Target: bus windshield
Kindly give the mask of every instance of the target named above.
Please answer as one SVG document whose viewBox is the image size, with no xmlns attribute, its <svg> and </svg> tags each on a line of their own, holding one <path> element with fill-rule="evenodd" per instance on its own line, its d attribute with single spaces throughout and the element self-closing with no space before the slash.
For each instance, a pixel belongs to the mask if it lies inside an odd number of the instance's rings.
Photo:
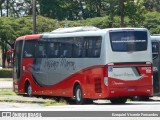
<svg viewBox="0 0 160 120">
<path fill-rule="evenodd" d="M 124 52 L 135 51 L 142 51 L 147 50 L 147 32 L 145 31 L 115 31 L 117 32 L 113 31 L 111 32 L 110 33 L 110 37 L 112 49 L 114 51 Z"/>
</svg>

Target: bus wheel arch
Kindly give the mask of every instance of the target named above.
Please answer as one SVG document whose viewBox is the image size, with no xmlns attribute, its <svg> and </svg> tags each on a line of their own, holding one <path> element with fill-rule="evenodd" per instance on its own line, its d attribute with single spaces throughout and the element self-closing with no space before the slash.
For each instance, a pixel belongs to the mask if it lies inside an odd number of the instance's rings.
<svg viewBox="0 0 160 120">
<path fill-rule="evenodd" d="M 32 87 L 29 81 L 27 80 L 26 79 L 25 86 L 25 94 L 26 92 L 28 97 L 32 97 L 33 96 L 32 93 Z"/>
</svg>

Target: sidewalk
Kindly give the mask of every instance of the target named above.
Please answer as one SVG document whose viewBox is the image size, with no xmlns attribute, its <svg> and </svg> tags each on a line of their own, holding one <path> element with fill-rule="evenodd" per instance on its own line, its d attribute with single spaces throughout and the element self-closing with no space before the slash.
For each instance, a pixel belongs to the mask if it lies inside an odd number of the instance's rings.
<svg viewBox="0 0 160 120">
<path fill-rule="evenodd" d="M 0 78 L 0 89 L 12 89 L 13 87 L 13 82 L 11 78 Z"/>
<path fill-rule="evenodd" d="M 12 78 L 0 78 L 0 81 L 12 81 L 14 79 Z"/>
<path fill-rule="evenodd" d="M 12 95 L 11 96 L 9 95 L 0 95 L 0 102 L 7 102 L 22 103 L 42 103 L 51 102 L 53 103 L 57 101 L 50 99 L 44 99 L 41 97 L 26 97 L 22 95 L 14 95 L 16 96 Z M 0 90 L 7 89 L 12 89 L 13 87 L 13 82 L 12 78 L 0 78 Z"/>
<path fill-rule="evenodd" d="M 16 96 L 0 96 L 0 102 L 7 102 L 22 103 L 39 103 L 40 104 L 48 102 L 52 102 L 53 103 L 57 101 L 49 99 L 45 99 L 38 97 L 40 98 L 36 97 L 27 97 L 20 95 Z"/>
<path fill-rule="evenodd" d="M 160 101 L 160 96 L 154 96 L 149 98 L 151 99 L 149 100 Z"/>
</svg>

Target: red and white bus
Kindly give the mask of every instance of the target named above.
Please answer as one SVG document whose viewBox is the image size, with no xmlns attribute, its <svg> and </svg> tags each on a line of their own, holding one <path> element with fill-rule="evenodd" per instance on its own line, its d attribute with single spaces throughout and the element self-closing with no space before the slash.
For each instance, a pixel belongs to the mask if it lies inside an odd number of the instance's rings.
<svg viewBox="0 0 160 120">
<path fill-rule="evenodd" d="M 14 78 L 13 87 L 15 92 L 22 94 L 26 93 L 30 96 L 35 95 L 42 95 L 57 96 L 75 98 L 76 104 L 82 104 L 89 101 L 91 102 L 96 99 L 109 99 L 114 104 L 124 104 L 129 97 L 140 96 L 148 97 L 152 95 L 152 60 L 150 35 L 147 29 L 143 28 L 123 28 L 101 29 L 86 27 L 75 27 L 71 28 L 62 28 L 47 34 L 35 35 L 28 35 L 20 37 L 16 40 L 15 46 L 14 65 Z"/>
</svg>

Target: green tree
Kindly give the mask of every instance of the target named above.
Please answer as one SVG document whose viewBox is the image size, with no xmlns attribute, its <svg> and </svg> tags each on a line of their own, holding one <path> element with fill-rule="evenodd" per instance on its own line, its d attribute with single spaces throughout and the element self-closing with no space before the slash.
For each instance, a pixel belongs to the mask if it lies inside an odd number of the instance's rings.
<svg viewBox="0 0 160 120">
<path fill-rule="evenodd" d="M 5 42 L 14 38 L 14 31 L 10 25 L 8 25 L 6 21 L 4 23 L 4 20 L 0 19 L 0 24 L 1 22 L 0 29 L 0 35 L 1 43 L 0 41 L 2 52 L 2 65 L 5 69 L 5 64 L 6 54 L 5 54 L 7 50 L 7 42 Z"/>
<path fill-rule="evenodd" d="M 66 15 L 64 14 L 66 13 L 62 6 L 63 6 L 62 3 L 64 3 L 63 0 L 62 1 L 58 0 L 38 0 L 40 5 L 40 14 L 44 16 L 56 19 L 63 20 L 64 19 Z"/>
<path fill-rule="evenodd" d="M 160 0 L 143 0 L 143 5 L 145 6 L 146 10 L 151 11 L 160 11 Z"/>
<path fill-rule="evenodd" d="M 127 1 L 126 6 L 126 13 L 125 11 L 126 15 L 127 17 L 128 15 L 129 20 L 129 24 L 128 25 L 135 27 L 141 27 L 143 24 L 143 22 L 145 18 L 144 16 L 145 12 L 145 6 L 144 8 L 143 4 L 141 0 L 137 0 L 136 2 L 132 1 Z"/>
<path fill-rule="evenodd" d="M 135 1 L 133 0 L 106 0 L 108 4 L 107 3 L 106 11 L 108 11 L 107 14 L 109 15 L 110 25 L 111 28 L 114 21 L 114 17 L 117 16 L 121 17 L 120 18 L 120 24 L 121 22 L 120 26 L 123 27 L 127 26 L 126 25 L 125 21 L 125 17 L 128 17 L 129 18 L 129 22 L 132 23 L 129 25 L 134 26 L 138 25 L 135 23 L 141 23 L 144 19 L 143 15 L 142 15 L 144 12 L 144 8 L 140 0 Z"/>
<path fill-rule="evenodd" d="M 149 29 L 152 34 L 160 34 L 160 16 L 159 12 L 147 12 L 145 15 L 145 20 L 143 24 L 144 24 L 144 27 Z"/>
</svg>

